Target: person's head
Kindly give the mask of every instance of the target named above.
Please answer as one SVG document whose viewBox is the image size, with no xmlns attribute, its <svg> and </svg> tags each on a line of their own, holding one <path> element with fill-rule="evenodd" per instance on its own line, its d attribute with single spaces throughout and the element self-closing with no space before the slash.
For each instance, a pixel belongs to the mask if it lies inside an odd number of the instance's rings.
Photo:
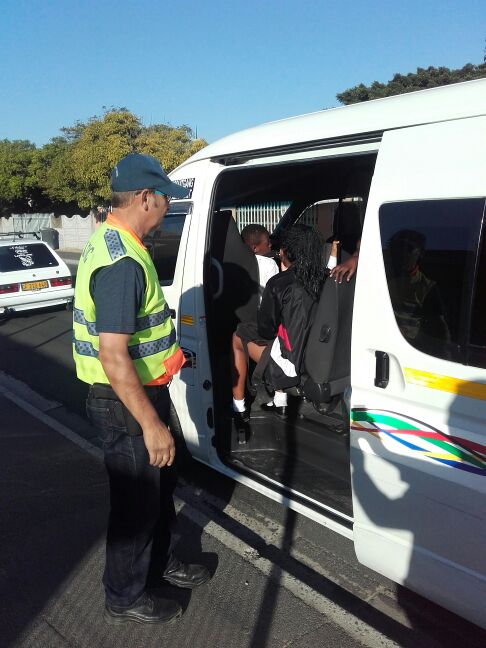
<svg viewBox="0 0 486 648">
<path fill-rule="evenodd" d="M 402 275 L 408 275 L 413 272 L 418 266 L 421 258 L 425 249 L 426 241 L 425 236 L 420 232 L 413 230 L 400 230 L 393 235 L 389 242 L 389 250 L 391 257 L 391 261 L 396 273 Z"/>
<path fill-rule="evenodd" d="M 242 239 L 253 252 L 254 254 L 263 255 L 267 255 L 271 250 L 271 248 L 268 230 L 264 226 L 257 224 L 251 224 L 244 227 L 241 233 Z"/>
<path fill-rule="evenodd" d="M 293 267 L 298 279 L 312 296 L 317 299 L 319 296 L 324 276 L 324 267 L 323 242 L 321 236 L 314 228 L 304 225 L 294 225 L 283 232 L 280 241 L 281 256 L 285 264 Z"/>
<path fill-rule="evenodd" d="M 140 231 L 145 234 L 159 226 L 168 210 L 171 197 L 182 198 L 187 195 L 188 190 L 170 180 L 159 162 L 151 156 L 137 153 L 132 153 L 121 159 L 114 168 L 111 175 L 112 207 L 120 215 L 125 215 L 136 222 Z"/>
</svg>

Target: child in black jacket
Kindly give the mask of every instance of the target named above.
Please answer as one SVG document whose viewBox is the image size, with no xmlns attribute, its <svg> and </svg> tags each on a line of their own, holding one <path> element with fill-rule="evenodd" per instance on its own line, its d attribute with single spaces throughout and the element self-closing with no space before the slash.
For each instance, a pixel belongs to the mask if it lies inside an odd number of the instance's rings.
<svg viewBox="0 0 486 648">
<path fill-rule="evenodd" d="M 318 299 L 325 276 L 322 239 L 315 229 L 304 225 L 297 225 L 284 232 L 281 242 L 279 254 L 283 271 L 269 280 L 264 291 L 257 322 L 240 324 L 233 336 L 232 350 L 233 368 L 233 409 L 237 429 L 249 422 L 249 410 L 245 404 L 245 387 L 248 369 L 248 357 L 257 362 L 264 361 L 266 382 L 275 390 L 274 401 L 263 407 L 282 417 L 286 416 L 287 394 L 281 390 L 298 384 L 305 344 L 311 323 L 313 306 Z"/>
</svg>

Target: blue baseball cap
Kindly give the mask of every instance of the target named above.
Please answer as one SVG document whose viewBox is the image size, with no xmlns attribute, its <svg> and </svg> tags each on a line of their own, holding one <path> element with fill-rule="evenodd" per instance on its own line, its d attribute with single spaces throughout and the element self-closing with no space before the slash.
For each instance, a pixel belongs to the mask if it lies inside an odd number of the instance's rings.
<svg viewBox="0 0 486 648">
<path fill-rule="evenodd" d="M 175 198 L 183 198 L 188 195 L 189 189 L 171 181 L 158 160 L 151 156 L 137 153 L 131 153 L 120 160 L 114 168 L 112 172 L 110 185 L 113 192 L 120 192 L 135 191 L 145 189 L 152 189 Z"/>
</svg>

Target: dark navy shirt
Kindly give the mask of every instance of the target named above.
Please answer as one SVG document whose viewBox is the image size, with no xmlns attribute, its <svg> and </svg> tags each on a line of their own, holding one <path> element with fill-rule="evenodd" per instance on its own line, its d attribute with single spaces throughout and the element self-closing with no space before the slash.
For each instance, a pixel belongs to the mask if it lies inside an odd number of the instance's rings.
<svg viewBox="0 0 486 648">
<path fill-rule="evenodd" d="M 95 304 L 96 314 L 96 326 L 98 333 L 105 332 L 133 334 L 136 330 L 136 319 L 144 298 L 145 286 L 145 278 L 142 266 L 130 257 L 126 257 L 112 265 L 102 268 L 93 275 L 90 285 L 90 291 Z"/>
</svg>

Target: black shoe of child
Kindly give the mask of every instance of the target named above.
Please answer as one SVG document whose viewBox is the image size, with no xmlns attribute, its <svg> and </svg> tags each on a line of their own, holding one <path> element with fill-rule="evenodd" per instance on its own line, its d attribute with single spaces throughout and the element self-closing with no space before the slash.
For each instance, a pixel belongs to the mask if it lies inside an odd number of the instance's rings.
<svg viewBox="0 0 486 648">
<path fill-rule="evenodd" d="M 270 412 L 277 416 L 278 418 L 285 419 L 288 417 L 288 410 L 287 406 L 276 406 L 272 401 L 271 403 L 263 404 L 261 405 L 261 409 L 266 412 Z"/>
<path fill-rule="evenodd" d="M 237 434 L 238 444 L 242 445 L 246 444 L 249 438 L 250 426 L 250 412 L 246 408 L 244 412 L 233 412 L 233 418 Z"/>
</svg>

